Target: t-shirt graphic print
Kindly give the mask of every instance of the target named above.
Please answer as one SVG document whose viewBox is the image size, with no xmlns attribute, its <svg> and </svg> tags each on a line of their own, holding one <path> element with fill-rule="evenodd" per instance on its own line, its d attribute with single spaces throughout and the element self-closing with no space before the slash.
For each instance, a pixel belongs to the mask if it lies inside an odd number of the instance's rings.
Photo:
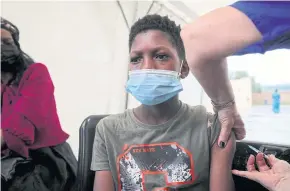
<svg viewBox="0 0 290 191">
<path fill-rule="evenodd" d="M 127 190 L 125 189 L 134 190 L 154 190 L 163 191 L 168 190 L 168 186 L 173 186 L 185 184 L 189 184 L 193 183 L 194 179 L 194 167 L 192 155 L 189 151 L 181 146 L 175 142 L 170 142 L 168 143 L 146 144 L 133 145 L 127 148 L 125 152 L 118 156 L 117 160 L 118 174 L 118 180 L 119 190 Z"/>
</svg>

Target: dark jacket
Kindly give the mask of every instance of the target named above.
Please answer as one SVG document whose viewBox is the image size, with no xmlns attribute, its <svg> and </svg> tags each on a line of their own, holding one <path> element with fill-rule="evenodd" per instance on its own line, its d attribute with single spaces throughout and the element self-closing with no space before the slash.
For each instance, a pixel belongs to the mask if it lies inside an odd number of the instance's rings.
<svg viewBox="0 0 290 191">
<path fill-rule="evenodd" d="M 6 191 L 69 191 L 73 189 L 75 185 L 76 181 L 77 161 L 68 143 L 65 142 L 56 146 L 48 147 L 30 151 L 30 158 L 25 158 L 12 151 L 7 155 L 2 157 L 1 162 L 1 191 Z"/>
</svg>

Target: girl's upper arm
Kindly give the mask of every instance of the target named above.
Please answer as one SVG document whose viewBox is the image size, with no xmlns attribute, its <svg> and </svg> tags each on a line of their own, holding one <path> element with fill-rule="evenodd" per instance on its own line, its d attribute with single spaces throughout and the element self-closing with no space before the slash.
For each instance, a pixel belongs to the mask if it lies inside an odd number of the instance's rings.
<svg viewBox="0 0 290 191">
<path fill-rule="evenodd" d="M 235 189 L 231 171 L 233 159 L 236 147 L 236 141 L 234 133 L 233 132 L 227 145 L 226 148 L 220 148 L 217 144 L 217 142 L 212 146 L 211 151 L 211 156 L 210 175 L 210 191 L 234 191 Z"/>
<path fill-rule="evenodd" d="M 94 185 L 94 190 L 92 191 L 114 191 L 114 184 L 111 171 L 97 171 L 95 172 Z"/>
<path fill-rule="evenodd" d="M 113 123 L 109 120 L 105 119 L 103 119 L 96 125 L 95 136 L 93 146 L 91 168 L 91 170 L 95 171 L 94 186 L 94 191 L 114 191 L 114 183 L 109 163 L 109 160 L 106 146 L 105 137 L 105 129 Z"/>
</svg>

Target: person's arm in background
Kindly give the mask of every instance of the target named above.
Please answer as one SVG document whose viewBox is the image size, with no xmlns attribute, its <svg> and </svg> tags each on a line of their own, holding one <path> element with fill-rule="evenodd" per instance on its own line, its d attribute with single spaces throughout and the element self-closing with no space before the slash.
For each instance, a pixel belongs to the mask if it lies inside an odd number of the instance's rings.
<svg viewBox="0 0 290 191">
<path fill-rule="evenodd" d="M 53 84 L 47 68 L 45 65 L 38 63 L 30 66 L 25 72 L 19 85 L 19 91 L 12 105 L 6 106 L 2 112 L 2 119 L 1 124 L 3 140 L 9 149 L 12 150 L 25 157 L 29 157 L 27 145 L 34 144 L 35 127 L 42 127 L 46 122 L 46 112 L 47 106 L 50 102 L 49 101 L 53 95 L 54 90 L 54 86 Z"/>
<path fill-rule="evenodd" d="M 214 116 L 213 116 L 209 114 L 208 116 L 210 127 L 209 125 L 210 131 L 210 139 L 211 153 L 210 176 L 210 191 L 234 191 L 235 189 L 231 168 L 232 170 L 232 164 L 236 147 L 236 141 L 235 136 L 232 132 L 226 148 L 222 149 L 216 144 L 217 140 L 221 127 L 221 125 L 216 115 Z"/>
<path fill-rule="evenodd" d="M 95 171 L 94 186 L 93 191 L 114 191 L 114 182 L 112 176 L 111 170 L 110 169 L 108 156 L 104 138 L 104 124 L 102 119 L 98 124 L 96 128 L 92 156 L 91 171 Z"/>
<path fill-rule="evenodd" d="M 213 102 L 221 105 L 229 102 L 234 99 L 233 91 L 228 77 L 226 57 L 251 44 L 261 40 L 262 36 L 253 23 L 244 13 L 232 7 L 223 7 L 215 10 L 205 15 L 200 17 L 182 29 L 181 34 L 185 48 L 187 61 L 191 71 Z M 235 132 L 237 139 L 243 139 L 245 135 L 245 131 L 243 123 L 238 114 L 234 104 L 232 107 L 227 109 L 227 111 L 223 110 L 224 114 L 220 113 L 219 117 L 226 116 L 220 120 L 222 124 L 222 130 L 218 142 L 220 146 L 222 142 L 226 143 L 235 124 Z"/>
</svg>

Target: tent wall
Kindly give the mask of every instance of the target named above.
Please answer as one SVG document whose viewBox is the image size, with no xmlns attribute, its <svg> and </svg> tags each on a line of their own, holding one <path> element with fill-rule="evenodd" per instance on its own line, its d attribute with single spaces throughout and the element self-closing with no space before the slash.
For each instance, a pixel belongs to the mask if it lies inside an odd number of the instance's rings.
<svg viewBox="0 0 290 191">
<path fill-rule="evenodd" d="M 20 30 L 20 42 L 23 50 L 33 57 L 37 61 L 46 64 L 51 74 L 55 87 L 55 94 L 59 116 L 64 130 L 70 134 L 69 142 L 72 146 L 75 153 L 77 154 L 78 146 L 78 133 L 79 127 L 84 118 L 93 114 L 109 114 L 122 112 L 128 107 L 132 107 L 139 104 L 130 96 L 127 102 L 127 97 L 124 87 L 127 79 L 128 63 L 128 36 L 129 32 L 122 13 L 118 4 L 116 1 L 88 1 L 84 2 L 48 1 L 44 2 L 30 1 L 4 1 L 2 4 L 2 16 L 15 24 Z M 147 12 L 151 4 L 150 1 L 139 2 L 129 1 L 121 1 L 121 7 L 130 26 L 138 18 L 144 16 Z M 195 104 L 200 103 L 201 89 L 191 75 L 189 78 L 183 81 L 185 91 L 181 93 L 181 99 L 188 103 Z M 150 13 L 159 13 L 163 15 L 170 14 L 171 18 L 182 24 L 182 20 L 171 12 L 155 4 Z"/>
</svg>

